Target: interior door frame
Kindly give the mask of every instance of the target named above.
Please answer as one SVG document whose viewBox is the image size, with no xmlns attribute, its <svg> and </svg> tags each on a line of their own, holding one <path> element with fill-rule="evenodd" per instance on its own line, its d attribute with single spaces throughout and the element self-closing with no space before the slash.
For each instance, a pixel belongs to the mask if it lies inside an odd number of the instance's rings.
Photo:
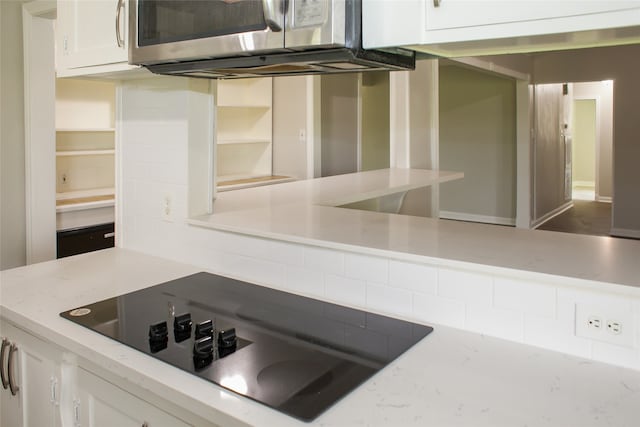
<svg viewBox="0 0 640 427">
<path fill-rule="evenodd" d="M 56 207 L 55 192 L 56 173 L 55 150 L 55 79 L 54 38 L 43 36 L 43 25 L 51 25 L 56 16 L 56 2 L 51 0 L 37 0 L 23 4 L 23 28 L 25 147 L 25 198 L 26 232 L 26 263 L 31 264 L 56 258 Z"/>
</svg>

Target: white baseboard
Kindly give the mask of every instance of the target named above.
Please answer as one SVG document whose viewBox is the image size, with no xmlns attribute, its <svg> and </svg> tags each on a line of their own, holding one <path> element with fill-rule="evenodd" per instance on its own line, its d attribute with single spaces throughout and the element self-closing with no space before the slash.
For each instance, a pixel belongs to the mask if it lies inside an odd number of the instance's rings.
<svg viewBox="0 0 640 427">
<path fill-rule="evenodd" d="M 615 228 L 611 228 L 610 233 L 611 236 L 626 237 L 631 238 L 640 239 L 640 230 L 627 229 Z"/>
<path fill-rule="evenodd" d="M 532 223 L 532 228 L 537 228 L 554 217 L 561 214 L 567 210 L 573 207 L 573 202 L 569 201 L 555 209 L 546 214 Z"/>
<path fill-rule="evenodd" d="M 596 201 L 600 202 L 611 203 L 612 203 L 612 197 L 608 196 L 602 196 L 596 195 Z"/>
<path fill-rule="evenodd" d="M 463 221 L 475 222 L 511 226 L 515 226 L 515 218 L 499 217 L 464 213 L 448 211 L 440 211 L 439 216 L 442 219 L 458 220 Z"/>
<path fill-rule="evenodd" d="M 575 187 L 586 187 L 595 188 L 595 182 L 593 181 L 572 181 L 572 186 Z"/>
</svg>

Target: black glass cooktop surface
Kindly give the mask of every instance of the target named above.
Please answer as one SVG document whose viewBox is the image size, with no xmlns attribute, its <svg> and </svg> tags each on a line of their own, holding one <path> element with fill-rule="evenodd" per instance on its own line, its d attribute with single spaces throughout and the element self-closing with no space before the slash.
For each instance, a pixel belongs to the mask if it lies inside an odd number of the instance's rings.
<svg viewBox="0 0 640 427">
<path fill-rule="evenodd" d="M 433 330 L 429 327 L 349 308 L 202 272 L 61 313 L 63 317 L 186 371 L 299 419 L 310 421 L 373 375 Z"/>
</svg>

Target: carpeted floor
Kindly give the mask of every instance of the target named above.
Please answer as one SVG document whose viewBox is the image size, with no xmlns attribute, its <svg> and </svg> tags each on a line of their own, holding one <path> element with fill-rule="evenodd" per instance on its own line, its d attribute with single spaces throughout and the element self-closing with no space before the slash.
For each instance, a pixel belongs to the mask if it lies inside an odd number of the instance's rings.
<svg viewBox="0 0 640 427">
<path fill-rule="evenodd" d="M 611 203 L 589 201 L 573 200 L 574 206 L 570 209 L 555 217 L 538 227 L 539 230 L 558 231 L 570 233 L 609 236 L 611 225 Z"/>
</svg>

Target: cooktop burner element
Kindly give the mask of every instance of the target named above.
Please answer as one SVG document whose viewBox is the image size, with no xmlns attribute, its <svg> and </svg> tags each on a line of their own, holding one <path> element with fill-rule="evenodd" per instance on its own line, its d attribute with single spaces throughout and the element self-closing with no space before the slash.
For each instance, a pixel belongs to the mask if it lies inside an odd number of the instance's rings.
<svg viewBox="0 0 640 427">
<path fill-rule="evenodd" d="M 63 312 L 61 316 L 172 365 L 299 419 L 310 421 L 373 375 L 433 330 L 429 327 L 340 306 L 203 272 L 157 285 L 152 287 Z"/>
</svg>

